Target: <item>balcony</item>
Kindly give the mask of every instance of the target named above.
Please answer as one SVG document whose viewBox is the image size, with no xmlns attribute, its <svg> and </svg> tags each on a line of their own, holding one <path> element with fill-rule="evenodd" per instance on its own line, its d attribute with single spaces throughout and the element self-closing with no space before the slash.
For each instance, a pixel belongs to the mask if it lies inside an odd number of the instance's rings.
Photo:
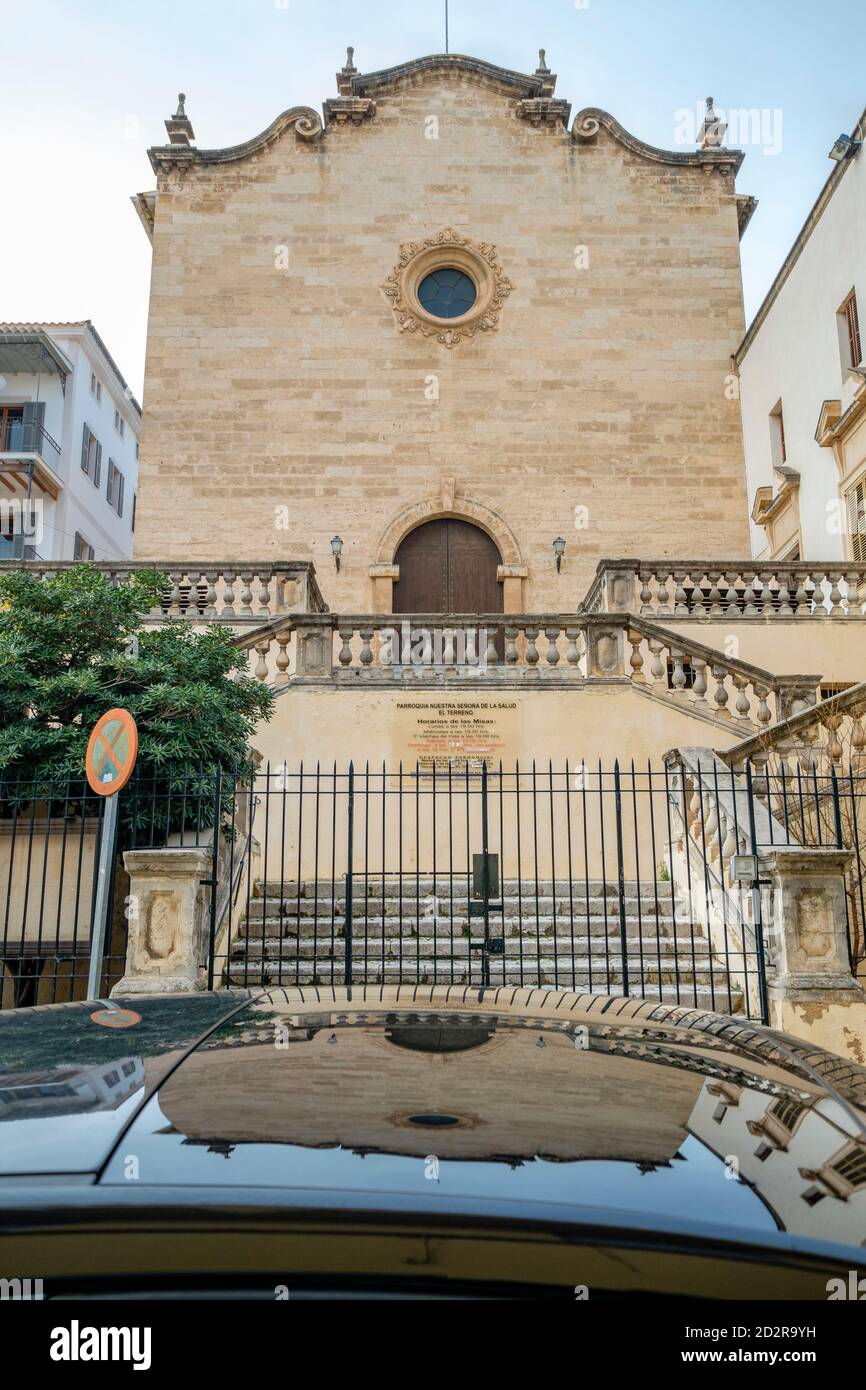
<svg viewBox="0 0 866 1390">
<path fill-rule="evenodd" d="M 42 425 L 35 421 L 24 419 L 8 410 L 0 413 L 0 479 L 6 490 L 16 496 L 27 495 L 31 492 L 30 482 L 50 498 L 57 499 L 64 485 L 57 469 L 61 447 Z"/>
</svg>

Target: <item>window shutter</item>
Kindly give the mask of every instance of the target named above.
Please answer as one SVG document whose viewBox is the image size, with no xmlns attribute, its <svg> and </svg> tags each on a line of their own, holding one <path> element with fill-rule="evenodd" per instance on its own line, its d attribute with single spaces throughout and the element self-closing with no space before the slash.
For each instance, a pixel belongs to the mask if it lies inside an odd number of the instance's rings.
<svg viewBox="0 0 866 1390">
<path fill-rule="evenodd" d="M 120 518 L 123 514 L 124 492 L 124 478 L 122 473 L 118 472 L 117 477 L 117 513 Z"/>
<path fill-rule="evenodd" d="M 85 473 L 89 473 L 89 465 L 88 456 L 89 442 L 91 433 L 86 422 L 83 427 L 81 464 L 81 468 Z"/>
<path fill-rule="evenodd" d="M 853 559 L 858 562 L 866 561 L 866 480 L 862 481 L 848 493 L 849 528 L 851 534 Z"/>
<path fill-rule="evenodd" d="M 102 447 L 98 439 L 95 443 L 95 456 L 93 480 L 96 487 L 100 487 L 101 473 L 101 461 Z"/>
<path fill-rule="evenodd" d="M 28 402 L 23 405 L 22 414 L 22 439 L 21 446 L 23 452 L 41 452 L 42 430 L 45 413 L 45 402 Z"/>
<path fill-rule="evenodd" d="M 862 360 L 862 354 L 859 319 L 856 294 L 852 294 L 846 306 L 846 315 L 848 323 L 849 342 L 852 362 L 852 367 L 859 367 Z"/>
</svg>

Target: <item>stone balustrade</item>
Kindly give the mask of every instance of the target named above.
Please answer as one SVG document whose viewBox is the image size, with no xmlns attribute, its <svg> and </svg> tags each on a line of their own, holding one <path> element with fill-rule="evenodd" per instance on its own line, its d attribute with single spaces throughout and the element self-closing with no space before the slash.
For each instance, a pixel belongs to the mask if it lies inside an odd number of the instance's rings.
<svg viewBox="0 0 866 1390">
<path fill-rule="evenodd" d="M 634 619 L 627 627 L 631 681 L 668 702 L 688 707 L 690 713 L 751 730 L 765 729 L 794 710 L 815 703 L 820 679 L 818 675 L 778 676 L 742 661 L 725 658 L 717 650 L 692 640 L 681 638 L 642 619 Z"/>
<path fill-rule="evenodd" d="M 725 760 L 739 772 L 749 763 L 759 770 L 816 772 L 827 775 L 832 771 L 858 774 L 866 768 L 866 681 L 832 696 L 816 707 L 808 708 L 774 724 L 758 737 L 748 737 L 725 752 Z"/>
<path fill-rule="evenodd" d="M 741 661 L 727 658 L 689 637 L 680 638 L 637 617 L 545 614 L 519 616 L 481 615 L 443 619 L 438 615 L 375 616 L 326 614 L 291 616 L 241 640 L 249 651 L 250 671 L 261 681 L 276 686 L 299 681 L 353 686 L 493 684 L 518 688 L 533 684 L 574 685 L 598 682 L 632 685 L 648 696 L 750 734 L 815 701 L 819 676 L 780 677 Z"/>
<path fill-rule="evenodd" d="M 866 606 L 866 565 L 850 562 L 834 564 L 823 562 L 687 562 L 627 560 L 602 560 L 582 606 L 586 612 L 631 612 L 661 619 L 672 617 L 742 619 L 758 618 L 813 619 L 863 617 Z"/>
<path fill-rule="evenodd" d="M 756 765 L 745 778 L 728 753 L 723 758 L 708 748 L 679 748 L 666 756 L 668 796 L 675 827 L 672 844 L 672 875 L 680 893 L 691 901 L 691 884 L 705 882 L 709 938 L 749 998 L 760 985 L 759 955 L 766 965 L 766 996 L 762 1006 L 773 1026 L 796 1032 L 808 1011 L 816 1012 L 827 1032 L 824 1044 L 846 1052 L 845 1036 L 862 1031 L 866 1010 L 863 991 L 854 973 L 863 956 L 861 877 L 857 865 L 862 856 L 855 813 L 848 824 L 836 813 L 820 824 L 837 793 L 821 793 L 816 780 L 811 813 L 795 786 L 773 790 Z M 757 857 L 755 881 L 741 880 L 735 860 L 741 855 Z"/>
<path fill-rule="evenodd" d="M 170 619 L 199 623 L 215 622 L 240 627 L 262 624 L 285 613 L 325 612 L 326 607 L 316 580 L 314 566 L 308 562 L 235 562 L 180 565 L 156 561 L 96 562 L 91 567 L 108 576 L 113 583 L 122 584 L 135 572 L 156 571 L 164 575 L 166 582 L 162 602 L 151 610 L 145 621 L 157 623 Z M 69 562 L 34 562 L 0 561 L 0 573 L 16 570 L 28 571 L 43 579 L 70 568 Z"/>
<path fill-rule="evenodd" d="M 342 684 L 449 683 L 475 679 L 497 681 L 584 681 L 591 675 L 625 681 L 622 623 L 586 622 L 573 616 L 547 615 L 507 618 L 500 615 L 475 615 L 443 619 L 441 615 L 382 616 L 329 614 L 291 618 L 247 640 L 251 670 L 261 680 L 272 683 L 284 680 L 328 681 Z"/>
</svg>

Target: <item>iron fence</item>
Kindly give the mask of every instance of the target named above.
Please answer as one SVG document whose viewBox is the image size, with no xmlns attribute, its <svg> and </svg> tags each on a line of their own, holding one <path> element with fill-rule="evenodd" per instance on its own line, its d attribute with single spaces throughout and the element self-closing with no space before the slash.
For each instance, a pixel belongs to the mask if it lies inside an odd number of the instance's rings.
<svg viewBox="0 0 866 1390">
<path fill-rule="evenodd" d="M 213 976 L 233 985 L 403 983 L 527 985 L 633 995 L 761 1018 L 767 1014 L 762 922 L 751 895 L 694 869 L 688 851 L 689 791 L 682 769 L 539 764 L 508 769 L 466 761 L 409 768 L 267 765 L 243 791 L 249 850 L 241 898 L 214 937 Z M 712 810 L 701 805 L 699 818 L 709 820 Z"/>
<path fill-rule="evenodd" d="M 128 919 L 136 909 L 123 864 L 124 849 L 206 847 L 207 978 L 210 985 L 426 983 L 529 986 L 628 995 L 765 1020 L 775 954 L 772 908 L 756 884 L 737 880 L 735 858 L 780 844 L 853 848 L 846 886 L 852 969 L 864 959 L 864 774 L 749 767 L 739 775 L 716 760 L 706 769 L 672 760 L 662 768 L 593 764 L 493 766 L 466 758 L 411 766 L 269 765 L 254 775 L 210 769 L 175 776 L 164 771 L 139 772 L 120 794 L 118 841 L 101 984 L 105 996 L 124 972 Z M 0 911 L 3 1007 L 85 997 L 104 804 L 81 779 L 46 779 L 0 775 Z"/>
<path fill-rule="evenodd" d="M 99 862 L 105 828 L 106 799 L 93 794 L 84 777 L 57 777 L 20 772 L 0 774 L 0 1007 L 17 1007 L 86 998 Z M 238 816 L 223 806 L 220 770 L 211 769 L 194 773 L 138 772 L 119 796 L 118 830 L 109 879 L 106 932 L 99 992 L 105 998 L 124 973 L 129 919 L 136 909 L 123 863 L 123 850 L 196 844 L 211 849 L 210 886 L 219 868 L 220 823 L 225 830 Z"/>
<path fill-rule="evenodd" d="M 84 778 L 52 778 L 19 773 L 0 777 L 0 1006 L 13 1007 L 81 997 L 86 988 L 95 897 L 96 877 L 104 818 L 104 802 L 90 791 Z M 107 940 L 103 977 L 106 990 L 122 974 L 126 947 L 113 932 Z"/>
</svg>

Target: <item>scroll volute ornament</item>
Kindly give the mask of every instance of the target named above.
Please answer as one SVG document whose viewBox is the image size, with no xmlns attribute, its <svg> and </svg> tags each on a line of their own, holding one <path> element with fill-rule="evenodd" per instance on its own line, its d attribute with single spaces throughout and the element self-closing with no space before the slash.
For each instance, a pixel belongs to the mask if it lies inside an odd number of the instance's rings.
<svg viewBox="0 0 866 1390">
<path fill-rule="evenodd" d="M 395 313 L 401 332 L 420 333 L 425 337 L 433 337 L 449 349 L 478 333 L 498 330 L 501 308 L 514 287 L 501 268 L 495 244 L 472 240 L 451 229 L 445 229 L 434 236 L 401 245 L 398 263 L 387 277 L 383 289 Z M 446 321 L 432 315 L 423 308 L 418 297 L 418 288 L 425 277 L 435 271 L 446 267 L 460 270 L 472 280 L 478 296 L 471 309 L 460 317 Z"/>
</svg>

